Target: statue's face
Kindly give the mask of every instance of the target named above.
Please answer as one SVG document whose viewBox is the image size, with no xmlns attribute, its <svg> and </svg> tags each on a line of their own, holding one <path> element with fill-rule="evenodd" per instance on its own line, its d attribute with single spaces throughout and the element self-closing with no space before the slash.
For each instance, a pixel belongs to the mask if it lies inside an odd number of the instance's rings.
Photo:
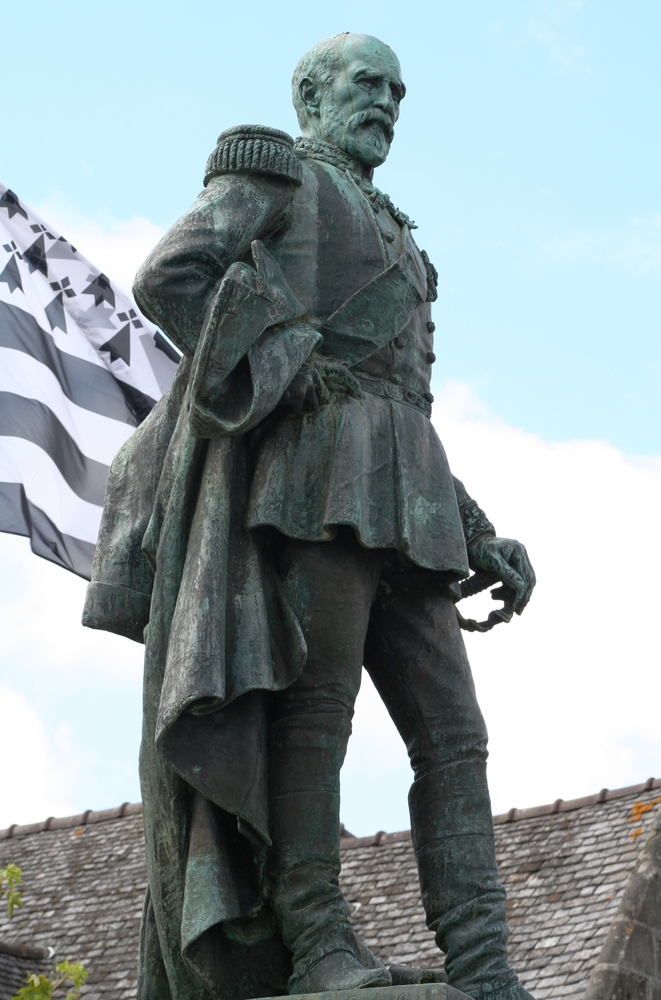
<svg viewBox="0 0 661 1000">
<path fill-rule="evenodd" d="M 342 48 L 337 68 L 330 83 L 323 88 L 318 96 L 318 117 L 313 120 L 312 131 L 370 168 L 381 165 L 387 157 L 394 134 L 394 126 L 399 116 L 399 106 L 405 92 L 398 60 L 390 49 L 375 39 L 365 37 L 349 38 Z"/>
</svg>

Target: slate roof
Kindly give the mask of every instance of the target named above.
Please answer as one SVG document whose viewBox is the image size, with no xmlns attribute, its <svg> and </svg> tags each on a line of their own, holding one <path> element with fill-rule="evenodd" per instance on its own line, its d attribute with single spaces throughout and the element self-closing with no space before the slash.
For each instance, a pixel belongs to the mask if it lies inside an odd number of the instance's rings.
<svg viewBox="0 0 661 1000">
<path fill-rule="evenodd" d="M 52 962 L 48 960 L 47 953 L 44 949 L 14 948 L 10 945 L 4 945 L 0 944 L 0 997 L 4 1000 L 13 997 L 25 983 L 26 976 L 30 974 L 50 974 L 52 967 Z"/>
<path fill-rule="evenodd" d="M 0 912 L 0 941 L 16 941 L 55 949 L 54 960 L 81 960 L 89 971 L 87 995 L 105 1000 L 128 1000 L 135 996 L 138 933 L 146 882 L 141 805 L 126 805 L 117 809 L 46 821 L 32 826 L 14 827 L 0 833 L 0 868 L 14 862 L 23 870 L 25 909 L 16 911 L 10 925 L 4 911 Z M 8 1000 L 12 995 L 0 980 L 0 1000 Z"/>
<path fill-rule="evenodd" d="M 537 1000 L 581 1000 L 632 871 L 645 842 L 656 807 L 661 803 L 661 781 L 650 780 L 646 784 L 612 791 L 603 790 L 596 796 L 494 816 L 499 875 L 507 890 L 508 917 L 512 933 L 509 944 L 510 959 L 523 984 Z M 387 964 L 406 964 L 421 967 L 438 966 L 438 953 L 422 914 L 411 837 L 408 832 L 345 842 L 342 881 L 346 898 L 353 906 L 353 923 L 364 942 Z"/>
<path fill-rule="evenodd" d="M 661 800 L 661 779 L 577 800 L 494 816 L 500 875 L 508 890 L 511 960 L 535 1000 L 582 1000 L 587 984 L 650 830 L 653 815 Z M 0 1000 L 13 996 L 18 966 L 26 962 L 3 954 L 3 941 L 44 948 L 55 947 L 55 960 L 82 960 L 90 972 L 86 993 L 91 1000 L 130 1000 L 135 996 L 136 956 L 140 916 L 146 880 L 140 804 L 0 830 L 0 868 L 13 861 L 23 869 L 26 906 L 8 925 L 5 912 L 0 912 Z M 341 880 L 357 932 L 385 963 L 438 967 L 440 956 L 425 925 L 409 832 L 358 839 L 346 837 L 342 840 L 343 870 Z"/>
</svg>

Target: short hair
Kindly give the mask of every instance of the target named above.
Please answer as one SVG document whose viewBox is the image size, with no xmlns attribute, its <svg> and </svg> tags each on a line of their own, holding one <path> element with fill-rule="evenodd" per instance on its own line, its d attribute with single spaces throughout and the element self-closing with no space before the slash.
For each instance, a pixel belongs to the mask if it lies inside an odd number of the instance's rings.
<svg viewBox="0 0 661 1000">
<path fill-rule="evenodd" d="M 307 78 L 311 78 L 323 87 L 328 85 L 338 64 L 338 54 L 344 40 L 349 33 L 341 34 L 329 37 L 315 44 L 299 61 L 294 71 L 292 79 L 292 99 L 301 129 L 308 121 L 310 116 L 305 104 L 300 95 L 300 83 Z"/>
<path fill-rule="evenodd" d="M 310 119 L 310 115 L 300 94 L 300 84 L 303 79 L 310 78 L 322 87 L 326 87 L 331 81 L 334 73 L 341 61 L 341 52 L 346 42 L 352 38 L 362 38 L 373 37 L 350 32 L 345 32 L 325 39 L 316 44 L 301 58 L 294 71 L 292 82 L 292 98 L 300 126 L 304 128 Z M 380 42 L 384 47 L 389 48 L 385 43 Z"/>
</svg>

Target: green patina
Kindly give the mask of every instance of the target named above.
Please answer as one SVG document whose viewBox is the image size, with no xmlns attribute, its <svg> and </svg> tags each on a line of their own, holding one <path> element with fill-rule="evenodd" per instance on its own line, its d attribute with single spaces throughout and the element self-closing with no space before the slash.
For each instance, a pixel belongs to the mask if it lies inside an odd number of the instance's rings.
<svg viewBox="0 0 661 1000">
<path fill-rule="evenodd" d="M 265 126 L 241 126 L 222 133 L 206 167 L 204 192 L 155 248 L 137 275 L 134 292 L 139 305 L 184 353 L 174 385 L 124 447 L 113 464 L 84 622 L 146 642 L 141 770 L 149 876 L 140 957 L 139 1000 L 243 1000 L 258 996 L 365 989 L 385 1000 L 405 985 L 420 1000 L 459 996 L 451 987 L 414 985 L 444 977 L 471 997 L 526 1000 L 507 963 L 503 889 L 497 879 L 485 768 L 486 736 L 455 614 L 452 589 L 472 568 L 506 584 L 515 611 L 523 611 L 535 581 L 523 545 L 497 536 L 490 522 L 451 471 L 430 419 L 436 271 L 412 238 L 413 223 L 373 184 L 373 171 L 388 155 L 405 89 L 392 49 L 370 36 L 346 34 L 316 45 L 295 70 L 292 92 L 303 135 L 298 141 Z M 445 955 L 445 972 L 387 969 L 351 931 L 347 906 L 339 891 L 339 777 L 364 662 L 409 749 L 414 775 L 410 798 L 412 831 L 427 918 Z"/>
</svg>

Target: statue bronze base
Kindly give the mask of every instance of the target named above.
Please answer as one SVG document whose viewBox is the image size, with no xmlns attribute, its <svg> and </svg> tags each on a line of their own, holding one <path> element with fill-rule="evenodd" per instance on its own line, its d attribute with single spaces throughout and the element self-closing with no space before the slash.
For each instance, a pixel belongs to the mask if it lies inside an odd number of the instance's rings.
<svg viewBox="0 0 661 1000">
<path fill-rule="evenodd" d="M 317 993 L 301 994 L 290 996 L 287 1000 L 470 1000 L 467 995 L 447 984 L 441 983 L 430 983 L 402 986 L 394 986 L 371 988 L 356 990 L 333 991 Z M 261 1000 L 270 1000 L 270 998 L 261 998 Z"/>
</svg>

